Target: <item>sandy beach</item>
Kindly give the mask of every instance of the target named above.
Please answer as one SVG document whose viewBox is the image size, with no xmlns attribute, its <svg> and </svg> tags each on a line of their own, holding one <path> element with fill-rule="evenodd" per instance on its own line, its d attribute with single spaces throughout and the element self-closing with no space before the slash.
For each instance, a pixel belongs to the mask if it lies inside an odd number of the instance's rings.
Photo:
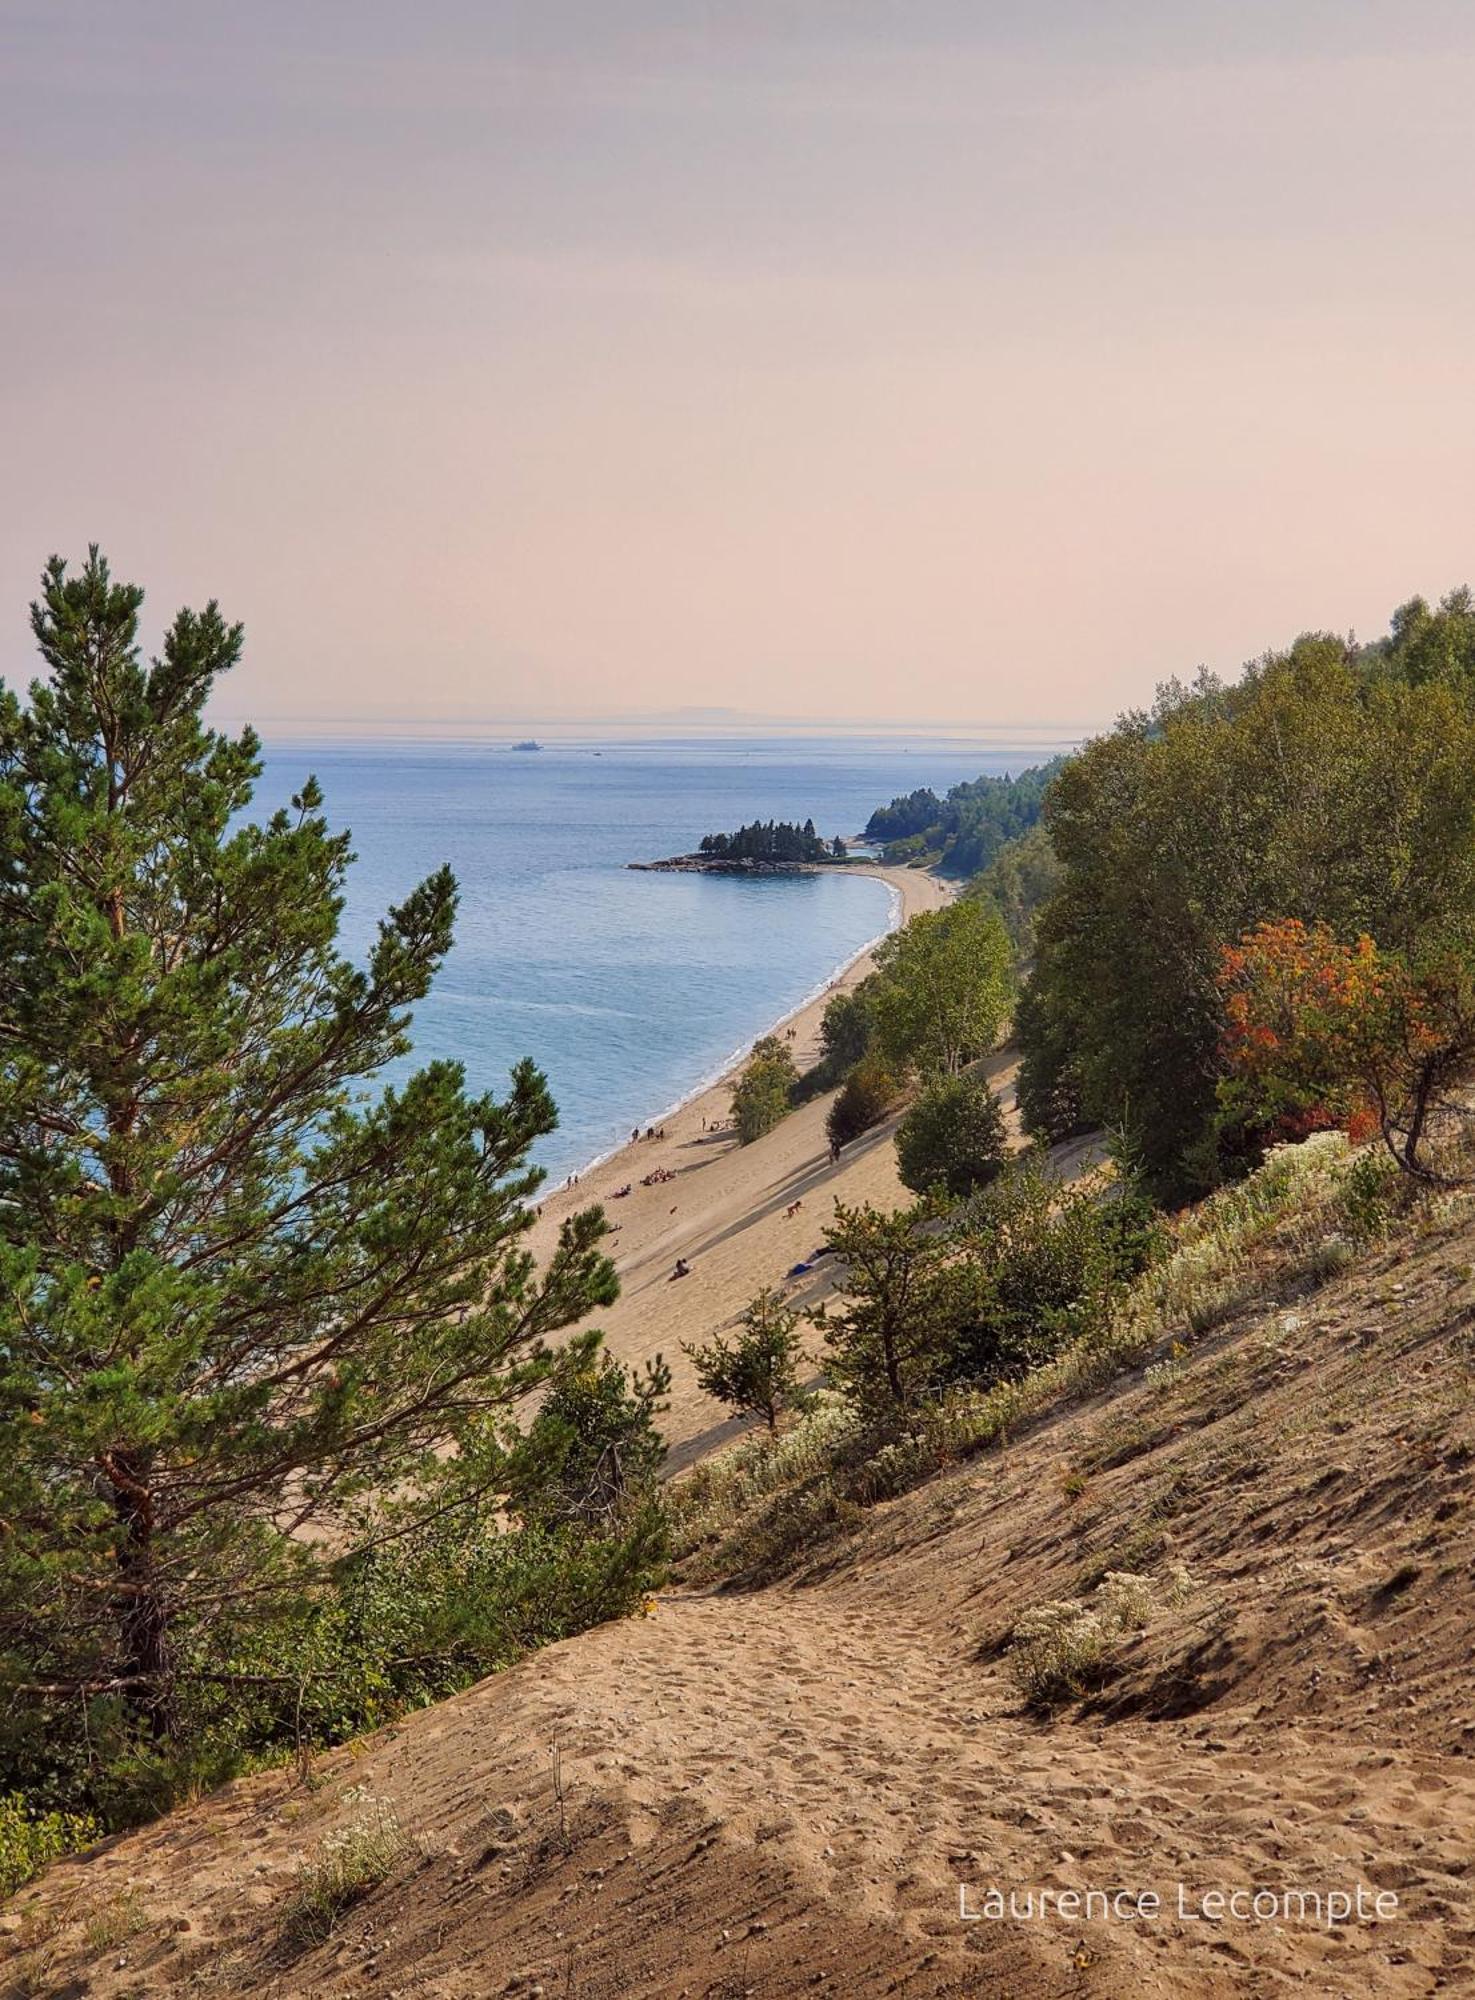
<svg viewBox="0 0 1475 2000">
<path fill-rule="evenodd" d="M 760 1287 L 782 1284 L 788 1271 L 818 1248 L 836 1202 L 900 1201 L 891 1119 L 846 1148 L 839 1165 L 830 1164 L 824 1124 L 833 1094 L 822 1095 L 792 1113 L 760 1141 L 743 1148 L 727 1125 L 732 1081 L 742 1061 L 663 1122 L 664 1137 L 632 1143 L 581 1176 L 576 1187 L 555 1189 L 545 1198 L 533 1236 L 533 1249 L 545 1255 L 559 1222 L 576 1208 L 602 1203 L 616 1232 L 607 1245 L 621 1275 L 622 1297 L 592 1321 L 604 1329 L 610 1353 L 635 1364 L 661 1353 L 673 1372 L 672 1405 L 663 1422 L 677 1468 L 741 1428 L 698 1390 L 680 1343 L 699 1343 L 732 1323 Z M 873 967 L 867 951 L 817 997 L 766 1032 L 794 1029 L 793 1053 L 801 1071 L 819 1059 L 819 1024 L 829 997 L 860 982 Z M 954 886 L 917 870 L 879 865 L 867 869 L 899 891 L 902 921 L 950 901 Z M 831 1287 L 822 1267 L 784 1287 L 795 1306 L 814 1305 Z M 647 1188 L 640 1182 L 658 1167 L 676 1176 Z M 677 1258 L 688 1260 L 690 1276 L 670 1281 Z M 622 1199 L 613 1192 L 629 1183 L 632 1192 Z"/>
</svg>

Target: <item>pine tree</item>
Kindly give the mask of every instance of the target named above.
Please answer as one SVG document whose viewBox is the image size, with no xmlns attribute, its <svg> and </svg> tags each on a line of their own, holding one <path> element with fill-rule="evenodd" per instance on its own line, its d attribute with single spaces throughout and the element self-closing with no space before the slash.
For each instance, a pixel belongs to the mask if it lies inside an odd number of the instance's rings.
<svg viewBox="0 0 1475 2000">
<path fill-rule="evenodd" d="M 336 949 L 349 836 L 329 831 L 314 781 L 262 825 L 242 821 L 261 767 L 256 736 L 217 734 L 202 719 L 213 682 L 238 660 L 243 636 L 215 608 L 178 614 L 156 660 L 139 656 L 140 590 L 113 582 L 95 547 L 79 574 L 51 561 L 31 621 L 47 671 L 24 702 L 0 685 L 0 1675 L 22 1702 L 115 1696 L 153 1737 L 170 1737 L 190 1683 L 229 1679 L 226 1633 L 265 1619 L 353 1546 L 366 1496 L 390 1497 L 409 1524 L 466 1502 L 500 1412 L 548 1371 L 546 1337 L 616 1295 L 597 1209 L 571 1219 L 541 1274 L 526 1249 L 531 1144 L 556 1123 L 548 1088 L 530 1062 L 516 1066 L 507 1098 L 468 1094 L 460 1064 L 433 1062 L 396 1088 L 368 1088 L 377 1071 L 409 1050 L 409 1018 L 450 946 L 457 888 L 442 868 L 383 919 L 366 966 L 354 967 Z"/>
<path fill-rule="evenodd" d="M 798 1369 L 803 1356 L 797 1332 L 801 1315 L 785 1305 L 782 1293 L 768 1286 L 759 1292 L 740 1316 L 739 1329 L 730 1339 L 718 1333 L 709 1344 L 681 1344 L 692 1363 L 699 1387 L 708 1395 L 743 1414 L 761 1417 L 771 1435 L 776 1432 L 780 1413 L 799 1400 Z"/>
<path fill-rule="evenodd" d="M 984 1288 L 979 1264 L 968 1245 L 942 1225 L 939 1206 L 926 1198 L 909 1209 L 887 1213 L 867 1204 L 850 1208 L 836 1202 L 834 1223 L 824 1231 L 827 1244 L 843 1266 L 843 1304 L 833 1317 L 822 1305 L 811 1316 L 824 1330 L 828 1353 L 825 1371 L 832 1385 L 853 1403 L 893 1415 L 914 1405 L 922 1390 L 942 1379 L 959 1335 L 975 1316 Z"/>
</svg>

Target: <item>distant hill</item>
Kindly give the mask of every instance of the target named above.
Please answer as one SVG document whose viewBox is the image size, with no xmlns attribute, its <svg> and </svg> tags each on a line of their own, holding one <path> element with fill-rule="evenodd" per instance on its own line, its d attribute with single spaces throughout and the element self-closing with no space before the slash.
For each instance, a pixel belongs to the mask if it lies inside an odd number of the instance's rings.
<svg viewBox="0 0 1475 2000">
<path fill-rule="evenodd" d="M 1029 831 L 1040 818 L 1045 794 L 1065 760 L 1057 758 L 1014 775 L 984 776 L 952 786 L 943 798 L 927 787 L 897 798 L 872 813 L 865 829 L 867 839 L 882 844 L 888 861 L 934 861 L 942 874 L 967 878 L 988 867 L 1006 843 Z"/>
</svg>

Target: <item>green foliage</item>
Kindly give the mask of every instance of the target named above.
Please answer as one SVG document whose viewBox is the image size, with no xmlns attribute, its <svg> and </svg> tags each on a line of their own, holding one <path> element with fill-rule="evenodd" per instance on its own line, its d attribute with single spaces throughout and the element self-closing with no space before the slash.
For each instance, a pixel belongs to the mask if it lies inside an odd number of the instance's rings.
<svg viewBox="0 0 1475 2000">
<path fill-rule="evenodd" d="M 924 838 L 929 828 L 940 827 L 944 803 L 931 788 L 919 788 L 910 794 L 896 797 L 889 804 L 873 811 L 864 830 L 867 841 L 891 844 L 914 838 Z"/>
<path fill-rule="evenodd" d="M 865 1060 L 871 1044 L 873 1029 L 872 999 L 875 985 L 875 975 L 870 975 L 853 988 L 834 993 L 827 1003 L 820 1024 L 821 1051 L 818 1060 L 800 1075 L 791 1099 L 797 1105 L 840 1086 L 857 1065 Z"/>
<path fill-rule="evenodd" d="M 410 1844 L 389 1801 L 375 1798 L 354 1820 L 323 1837 L 315 1856 L 303 1865 L 285 1917 L 284 1932 L 288 1945 L 304 1950 L 331 1938 L 342 1916 L 388 1879 L 409 1851 Z"/>
<path fill-rule="evenodd" d="M 0 1901 L 11 1894 L 54 1860 L 90 1845 L 101 1837 L 102 1829 L 92 1815 L 57 1811 L 33 1810 L 19 1793 L 0 1794 Z"/>
<path fill-rule="evenodd" d="M 741 827 L 732 834 L 708 834 L 701 839 L 698 852 L 713 859 L 778 863 L 816 863 L 846 858 L 843 841 L 827 842 L 817 834 L 811 818 L 801 826 L 785 822 L 756 822 Z"/>
<path fill-rule="evenodd" d="M 604 1494 L 597 1509 L 585 1487 L 560 1517 L 557 1502 L 572 1484 L 530 1504 L 527 1523 L 510 1527 L 487 1509 L 396 1538 L 394 1520 L 380 1517 L 381 1540 L 339 1567 L 332 1584 L 294 1631 L 282 1630 L 252 1656 L 262 1671 L 283 1674 L 282 1686 L 264 1690 L 253 1707 L 236 1697 L 212 1726 L 237 1730 L 239 1752 L 255 1757 L 300 1733 L 311 1743 L 332 1743 L 439 1699 L 534 1650 L 631 1610 L 661 1573 L 665 1555 L 665 1521 L 649 1483 L 631 1479 Z"/>
<path fill-rule="evenodd" d="M 1017 959 L 1027 961 L 1033 950 L 1035 924 L 1039 912 L 1059 886 L 1062 870 L 1045 824 L 1038 822 L 1029 831 L 1003 845 L 988 866 L 970 882 L 965 894 L 986 899 L 999 912 Z"/>
<path fill-rule="evenodd" d="M 1385 1233 L 1395 1217 L 1435 1205 L 1384 1153 L 1352 1149 L 1343 1134 L 1328 1132 L 1297 1145 L 1277 1147 L 1248 1177 L 1168 1222 L 1139 1199 L 1101 1198 L 1096 1223 L 1110 1238 L 1126 1286 L 1113 1313 L 1040 1366 L 982 1387 L 954 1380 L 904 1411 L 825 1394 L 775 1438 L 759 1432 L 702 1461 L 672 1492 L 673 1534 L 682 1579 L 704 1584 L 765 1578 L 792 1570 L 865 1521 L 865 1508 L 980 1450 L 1003 1445 L 1041 1417 L 1092 1396 L 1148 1361 L 1151 1381 L 1173 1380 L 1185 1364 L 1183 1335 L 1272 1298 L 1294 1296 L 1323 1270 L 1329 1252 Z M 1137 1569 L 1143 1549 L 1136 1537 L 1089 1581 L 1117 1567 Z M 960 1250 L 969 1242 L 967 1213 L 953 1223 Z M 972 1254 L 986 1267 L 987 1249 L 981 1230 L 973 1236 Z M 1169 1570 L 1170 1596 L 1179 1596 L 1183 1581 Z"/>
<path fill-rule="evenodd" d="M 1362 1150 L 1356 1155 L 1347 1169 L 1338 1193 L 1336 1218 L 1352 1243 L 1359 1244 L 1378 1239 L 1386 1233 L 1398 1212 L 1399 1166 L 1389 1155 L 1380 1151 Z"/>
<path fill-rule="evenodd" d="M 1151 714 L 1132 715 L 1065 765 L 1052 786 L 1045 816 L 1063 879 L 1037 922 L 1032 1005 L 1023 1022 L 1040 1124 L 1059 1124 L 1043 1102 L 1063 1080 L 1079 1087 L 1082 1116 L 1117 1129 L 1126 1156 L 1165 1198 L 1184 1199 L 1254 1159 L 1254 1146 L 1219 1113 L 1225 1019 L 1217 978 L 1223 950 L 1268 917 L 1324 922 L 1344 941 L 1367 931 L 1388 951 L 1416 956 L 1468 927 L 1475 904 L 1475 696 L 1461 667 L 1457 605 L 1426 645 L 1418 617 L 1386 648 L 1360 655 L 1334 635 L 1307 635 L 1227 689 L 1211 677 L 1163 690 Z"/>
<path fill-rule="evenodd" d="M 934 864 L 939 857 L 937 851 L 929 847 L 926 833 L 917 833 L 903 838 L 887 842 L 883 850 L 883 859 L 889 864 L 916 867 Z"/>
<path fill-rule="evenodd" d="M 1415 686 L 1437 680 L 1457 684 L 1475 682 L 1475 599 L 1467 586 L 1448 593 L 1434 611 L 1422 597 L 1415 597 L 1392 614 L 1390 639 L 1380 651 L 1392 672 Z"/>
<path fill-rule="evenodd" d="M 899 1075 L 915 1069 L 924 1076 L 953 1075 L 991 1050 L 1005 1021 L 1012 989 L 1012 952 L 1000 917 L 988 902 L 964 898 L 941 910 L 921 914 L 883 940 L 875 952 L 877 971 L 874 992 L 875 1046 L 886 1066 Z"/>
<path fill-rule="evenodd" d="M 439 1521 L 419 1522 L 380 1502 L 363 1518 L 354 1553 L 331 1565 L 294 1604 L 277 1607 L 270 1622 L 256 1616 L 225 1619 L 204 1646 L 181 1660 L 177 1730 L 169 1741 L 141 1738 L 117 1696 L 10 1717 L 0 1747 L 0 1763 L 40 1804 L 83 1803 L 107 1828 L 131 1824 L 238 1774 L 297 1752 L 338 1744 L 508 1666 L 531 1650 L 632 1611 L 664 1572 L 668 1532 L 660 1499 L 649 1487 L 611 1491 L 604 1509 L 559 1513 L 554 1496 L 530 1508 L 537 1518 L 510 1525 L 501 1509 L 499 1478 L 479 1508 L 460 1507 Z"/>
<path fill-rule="evenodd" d="M 756 1043 L 744 1071 L 732 1089 L 731 1101 L 740 1143 L 751 1144 L 774 1128 L 790 1110 L 798 1074 L 787 1043 L 768 1035 Z"/>
<path fill-rule="evenodd" d="M 603 1519 L 616 1499 L 650 1492 L 664 1457 L 664 1444 L 655 1420 L 668 1406 L 671 1372 L 658 1354 L 637 1372 L 602 1352 L 595 1334 L 572 1343 L 559 1360 L 535 1420 L 513 1457 L 509 1493 L 526 1520 L 545 1524 L 574 1519 L 591 1521 Z"/>
<path fill-rule="evenodd" d="M 867 1056 L 853 1069 L 838 1093 L 827 1114 L 826 1130 L 830 1145 L 838 1148 L 848 1144 L 886 1117 L 899 1096 L 899 1087 L 891 1073 L 876 1056 Z"/>
<path fill-rule="evenodd" d="M 1038 820 L 1045 795 L 1060 765 L 1058 760 L 1011 776 L 985 776 L 953 786 L 942 800 L 930 789 L 919 790 L 873 812 L 865 830 L 868 839 L 885 843 L 887 859 L 909 859 L 920 853 L 937 854 L 942 874 L 969 877 L 989 866 L 1004 845 L 1024 833 Z"/>
<path fill-rule="evenodd" d="M 398 1550 L 449 1543 L 493 1564 L 540 1571 L 553 1625 L 601 1591 L 591 1538 L 492 1536 L 513 1406 L 552 1372 L 549 1337 L 617 1294 L 597 1209 L 572 1217 L 541 1272 L 527 1250 L 530 1145 L 556 1122 L 544 1079 L 522 1062 L 504 1099 L 468 1093 L 460 1066 L 439 1061 L 374 1094 L 376 1073 L 409 1050 L 409 1021 L 451 942 L 456 885 L 442 869 L 387 915 L 362 967 L 337 952 L 349 837 L 329 831 L 315 782 L 262 825 L 246 817 L 259 767 L 257 738 L 213 733 L 202 720 L 215 680 L 238 659 L 242 636 L 214 608 L 178 614 L 153 662 L 138 651 L 139 590 L 115 584 L 95 550 L 77 576 L 52 561 L 31 620 L 47 671 L 25 701 L 0 688 L 0 1520 L 0 1775 L 45 1806 L 85 1798 L 115 1821 L 281 1742 L 308 1663 L 324 1658 L 320 1684 L 347 1690 L 336 1726 L 371 1706 L 361 1676 L 383 1673 L 396 1700 L 414 1675 L 396 1637 L 361 1633 L 362 1653 L 338 1653 L 352 1592 Z M 430 1556 L 424 1574 L 399 1579 L 417 1637 L 452 1617 Z M 620 1526 L 602 1537 L 613 1570 L 651 1537 Z M 461 1670 L 456 1659 L 424 1665 L 428 1683 Z"/>
<path fill-rule="evenodd" d="M 869 1053 L 874 1030 L 875 977 L 871 974 L 854 988 L 834 994 L 827 1003 L 821 1020 L 820 1037 L 823 1053 L 822 1061 L 834 1078 L 842 1077 Z"/>
<path fill-rule="evenodd" d="M 828 1378 L 850 1402 L 893 1415 L 913 1407 L 920 1393 L 941 1379 L 961 1328 L 973 1322 L 980 1300 L 979 1273 L 970 1257 L 962 1255 L 936 1204 L 924 1200 L 912 1208 L 888 1214 L 869 1205 L 849 1209 L 837 1203 L 835 1221 L 824 1235 L 845 1268 L 843 1304 L 835 1314 L 823 1311 L 815 1317 L 826 1333 Z"/>
<path fill-rule="evenodd" d="M 962 1198 L 1000 1173 L 1008 1150 L 1005 1120 L 997 1098 L 983 1077 L 971 1074 L 937 1079 L 928 1084 L 899 1125 L 895 1139 L 902 1183 L 919 1195 L 938 1188 L 951 1197 Z"/>
<path fill-rule="evenodd" d="M 699 1386 L 705 1393 L 743 1413 L 762 1417 L 770 1433 L 776 1430 L 779 1413 L 796 1402 L 801 1351 L 797 1335 L 800 1314 L 784 1306 L 782 1295 L 767 1287 L 752 1300 L 741 1316 L 740 1331 L 729 1340 L 719 1335 L 706 1345 L 682 1347 L 693 1363 Z"/>
<path fill-rule="evenodd" d="M 1163 1249 L 1165 1240 L 1151 1208 L 1143 1200 L 1061 1184 L 1027 1162 L 1016 1166 L 968 1203 L 953 1225 L 983 1274 L 975 1316 L 959 1332 L 948 1359 L 948 1374 L 985 1386 L 1022 1376 L 1073 1343 L 1105 1331 L 1130 1282 Z"/>
<path fill-rule="evenodd" d="M 826 1331 L 828 1379 L 847 1401 L 874 1418 L 914 1412 L 921 1394 L 961 1380 L 982 1388 L 1017 1380 L 1071 1345 L 1103 1338 L 1132 1283 L 1166 1249 L 1166 1235 L 1154 1210 L 1140 1198 L 1061 1185 L 1023 1163 L 956 1207 L 931 1199 L 889 1216 L 871 1207 L 838 1210 L 826 1240 L 845 1266 L 842 1307 L 815 1316 Z"/>
<path fill-rule="evenodd" d="M 1044 982 L 1030 979 L 1020 992 L 1014 1011 L 1015 1035 L 1022 1051 L 1016 1078 L 1016 1103 L 1025 1133 L 1046 1144 L 1057 1143 L 1091 1128 L 1084 1111 L 1082 1081 L 1065 1011 L 1051 1006 Z"/>
</svg>

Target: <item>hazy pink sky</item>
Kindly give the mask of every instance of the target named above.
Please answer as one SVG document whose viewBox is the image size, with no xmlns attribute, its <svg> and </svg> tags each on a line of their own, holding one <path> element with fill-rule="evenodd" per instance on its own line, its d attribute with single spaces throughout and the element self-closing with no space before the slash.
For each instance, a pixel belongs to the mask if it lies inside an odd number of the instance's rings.
<svg viewBox="0 0 1475 2000">
<path fill-rule="evenodd" d="M 24 614 L 43 557 L 97 540 L 149 590 L 153 617 L 213 594 L 248 626 L 248 660 L 220 706 L 268 724 L 571 717 L 724 705 L 776 716 L 1084 728 L 1202 660 L 1224 669 L 1310 625 L 1381 631 L 1395 602 L 1475 577 L 1475 6 L 1447 0 L 377 0 L 0 0 L 0 419 L 0 675 L 31 672 Z"/>
</svg>

